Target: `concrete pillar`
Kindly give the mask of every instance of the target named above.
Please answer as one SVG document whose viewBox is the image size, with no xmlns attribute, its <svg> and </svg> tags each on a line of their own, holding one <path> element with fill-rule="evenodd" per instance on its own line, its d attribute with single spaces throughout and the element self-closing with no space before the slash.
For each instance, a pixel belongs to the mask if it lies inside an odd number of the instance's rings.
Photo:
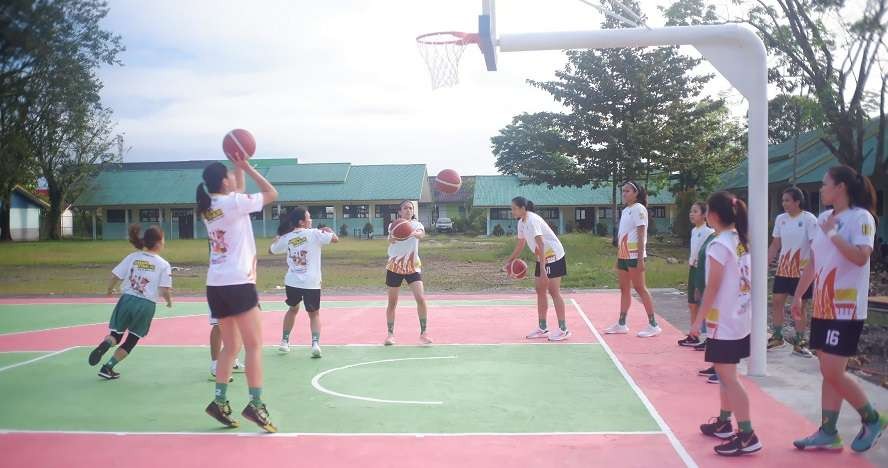
<svg viewBox="0 0 888 468">
<path fill-rule="evenodd" d="M 95 240 L 97 239 L 96 228 L 96 222 L 97 224 L 96 216 L 96 212 L 97 208 L 94 208 L 91 213 L 92 215 L 92 239 Z"/>
</svg>

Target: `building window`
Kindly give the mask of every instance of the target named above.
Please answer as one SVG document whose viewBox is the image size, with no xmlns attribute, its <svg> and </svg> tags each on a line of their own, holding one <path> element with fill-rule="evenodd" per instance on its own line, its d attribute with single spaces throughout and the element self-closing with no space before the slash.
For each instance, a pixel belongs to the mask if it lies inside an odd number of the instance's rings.
<svg viewBox="0 0 888 468">
<path fill-rule="evenodd" d="M 374 218 L 383 218 L 383 206 L 381 205 L 375 205 L 374 216 Z"/>
<path fill-rule="evenodd" d="M 655 206 L 648 209 L 650 218 L 666 218 L 666 208 L 662 206 Z"/>
<path fill-rule="evenodd" d="M 538 210 L 538 214 L 545 219 L 559 219 L 560 215 L 560 210 L 557 208 L 541 208 Z"/>
<path fill-rule="evenodd" d="M 586 208 L 575 208 L 575 219 L 578 221 L 582 221 L 587 219 L 587 212 Z"/>
<path fill-rule="evenodd" d="M 264 217 L 264 208 L 261 210 L 256 212 L 250 213 L 250 219 L 253 221 L 262 221 Z"/>
<path fill-rule="evenodd" d="M 278 220 L 280 217 L 280 207 L 277 205 L 273 205 L 271 208 L 271 219 L 274 220 Z"/>
<path fill-rule="evenodd" d="M 492 208 L 490 211 L 490 216 L 492 220 L 508 220 L 512 219 L 511 213 L 511 209 L 507 208 Z"/>
<path fill-rule="evenodd" d="M 360 218 L 369 218 L 369 209 L 368 205 L 343 205 L 343 217 L 347 219 Z"/>
<path fill-rule="evenodd" d="M 106 218 L 107 218 L 106 222 L 111 223 L 125 223 L 126 219 L 125 210 L 121 209 L 107 209 L 106 212 Z"/>
<path fill-rule="evenodd" d="M 461 217 L 465 217 L 466 215 L 466 207 L 464 206 L 459 206 L 458 208 L 458 212 Z"/>
<path fill-rule="evenodd" d="M 335 211 L 334 207 L 330 206 L 309 206 L 308 209 L 312 219 L 333 219 L 335 216 Z"/>
<path fill-rule="evenodd" d="M 159 222 L 159 209 L 142 209 L 139 211 L 140 215 L 139 218 L 142 223 Z"/>
<path fill-rule="evenodd" d="M 814 192 L 809 192 L 808 197 L 808 208 L 810 212 L 817 214 L 821 211 L 820 202 L 820 195 L 819 191 L 812 191 Z"/>
<path fill-rule="evenodd" d="M 600 207 L 599 209 L 598 207 L 599 213 L 599 218 L 602 219 L 611 219 L 612 217 L 613 211 L 612 213 L 612 208 L 608 208 Z"/>
</svg>

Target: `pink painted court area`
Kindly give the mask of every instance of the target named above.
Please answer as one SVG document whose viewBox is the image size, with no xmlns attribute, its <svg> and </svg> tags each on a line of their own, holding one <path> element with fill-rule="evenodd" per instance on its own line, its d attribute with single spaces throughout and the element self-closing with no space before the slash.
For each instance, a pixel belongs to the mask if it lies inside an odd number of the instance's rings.
<svg viewBox="0 0 888 468">
<path fill-rule="evenodd" d="M 620 299 L 618 293 L 579 293 L 566 295 L 566 315 L 572 336 L 566 344 L 535 341 L 516 356 L 552 351 L 550 347 L 580 345 L 591 354 L 588 360 L 569 347 L 570 366 L 611 366 L 615 379 L 589 382 L 586 388 L 573 389 L 554 363 L 539 369 L 538 385 L 551 386 L 551 402 L 544 397 L 531 412 L 545 431 L 454 432 L 442 426 L 442 431 L 350 432 L 343 422 L 344 431 L 289 432 L 285 425 L 274 436 L 248 432 L 226 433 L 206 421 L 207 431 L 139 431 L 58 429 L 51 426 L 34 430 L 19 419 L 7 419 L 0 411 L 0 449 L 2 466 L 65 467 L 123 466 L 127 467 L 280 465 L 350 467 L 421 466 L 425 467 L 552 466 L 584 467 L 595 466 L 729 466 L 738 464 L 775 467 L 812 466 L 871 467 L 864 458 L 851 454 L 850 448 L 839 454 L 798 452 L 790 441 L 817 429 L 810 421 L 774 400 L 749 379 L 743 379 L 751 399 L 753 426 L 765 447 L 760 453 L 739 459 L 727 459 L 713 454 L 717 440 L 700 435 L 698 426 L 718 413 L 718 386 L 705 384 L 695 372 L 704 366 L 702 354 L 675 346 L 682 333 L 660 318 L 664 333 L 655 339 L 638 339 L 634 334 L 601 336 L 598 332 L 615 321 Z M 436 344 L 431 349 L 445 354 L 463 345 L 505 349 L 530 343 L 523 337 L 537 325 L 533 294 L 523 295 L 430 295 L 429 331 Z M 385 313 L 380 296 L 324 297 L 337 306 L 322 307 L 324 358 L 314 363 L 332 362 L 341 344 L 371 347 L 396 358 L 418 349 L 418 325 L 411 296 L 402 295 L 396 327 L 397 347 L 376 349 L 385 336 Z M 96 369 L 87 366 L 85 356 L 105 332 L 106 326 L 91 323 L 60 328 L 7 333 L 0 329 L 0 352 L 64 352 L 29 362 L 0 366 L 0 389 L 5 379 L 23 378 L 55 360 L 83 354 L 82 374 L 94 377 Z M 639 430 L 617 431 L 552 430 L 560 415 L 549 410 L 564 390 L 579 392 L 575 397 L 593 407 L 573 409 L 594 418 L 598 411 L 582 394 L 594 392 L 599 385 L 622 385 L 640 413 L 626 416 L 654 422 Z M 207 316 L 189 315 L 156 319 L 141 351 L 147 355 L 155 347 L 193 347 L 207 345 Z M 270 347 L 278 344 L 284 307 L 281 297 L 264 297 L 264 341 Z M 0 310 L 10 304 L 39 303 L 47 307 L 63 307 L 70 303 L 95 304 L 110 316 L 113 300 L 71 299 L 29 301 L 8 299 L 0 301 Z M 84 389 L 141 378 L 135 349 L 131 363 L 121 363 L 123 379 L 113 382 L 85 379 Z M 297 319 L 290 343 L 308 344 L 307 318 L 303 312 Z M 644 322 L 644 311 L 634 304 L 628 324 L 636 331 Z M 400 411 L 421 415 L 411 406 L 393 409 L 363 404 L 361 412 Z M 109 412 L 130 406 L 125 394 L 117 394 L 107 404 Z M 498 365 L 511 369 L 525 365 L 505 352 Z M 286 389 L 271 386 L 266 392 L 273 418 L 275 394 Z M 286 359 L 305 360 L 307 351 L 297 346 Z M 239 397 L 245 390 L 242 378 L 228 392 Z M 201 413 L 206 400 L 193 401 L 194 413 Z M 341 407 L 352 403 L 331 398 L 327 404 Z M 522 392 L 519 386 L 489 391 Z M 549 327 L 557 323 L 550 304 Z M 292 379 L 310 380 L 312 375 L 292 375 Z M 213 382 L 206 382 L 207 402 Z"/>
</svg>

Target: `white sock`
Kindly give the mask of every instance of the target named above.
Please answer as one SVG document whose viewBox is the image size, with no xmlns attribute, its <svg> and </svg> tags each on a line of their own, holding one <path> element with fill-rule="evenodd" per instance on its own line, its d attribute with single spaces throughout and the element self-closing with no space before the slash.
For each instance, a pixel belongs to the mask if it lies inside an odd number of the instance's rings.
<svg viewBox="0 0 888 468">
<path fill-rule="evenodd" d="M 210 367 L 213 374 L 215 374 L 217 369 L 217 361 L 215 360 L 213 360 Z"/>
</svg>

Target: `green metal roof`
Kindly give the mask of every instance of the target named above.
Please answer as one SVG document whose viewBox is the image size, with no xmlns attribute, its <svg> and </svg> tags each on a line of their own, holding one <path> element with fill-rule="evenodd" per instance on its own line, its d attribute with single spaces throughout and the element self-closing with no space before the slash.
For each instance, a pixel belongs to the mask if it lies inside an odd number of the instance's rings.
<svg viewBox="0 0 888 468">
<path fill-rule="evenodd" d="M 815 183 L 820 182 L 827 169 L 840 163 L 821 140 L 823 129 L 800 134 L 798 140 L 798 154 L 795 165 L 796 179 L 796 184 Z M 769 146 L 768 153 L 768 184 L 789 183 L 793 173 L 793 156 L 795 152 L 795 143 L 793 138 L 781 143 Z M 875 164 L 875 149 L 878 143 L 877 138 L 878 121 L 876 120 L 867 127 L 864 144 L 864 152 L 867 156 L 864 161 L 863 172 L 867 175 L 871 175 Z M 725 173 L 721 179 L 721 186 L 726 189 L 738 189 L 746 188 L 748 184 L 748 161 L 744 160 L 738 167 Z"/>
<path fill-rule="evenodd" d="M 516 176 L 476 176 L 473 206 L 479 207 L 507 207 L 511 205 L 512 197 L 523 196 L 532 201 L 538 206 L 581 206 L 600 205 L 607 206 L 611 204 L 612 189 L 610 185 L 604 185 L 594 189 L 591 185 L 580 187 L 555 187 L 549 188 L 546 184 L 541 185 L 531 184 L 521 185 L 521 179 Z M 667 190 L 660 190 L 656 196 L 649 196 L 648 204 L 655 204 L 662 205 L 675 203 L 672 196 Z"/>
<path fill-rule="evenodd" d="M 428 190 L 425 165 L 381 165 L 353 166 L 349 164 L 299 164 L 282 167 L 266 160 L 258 164 L 254 163 L 260 173 L 267 177 L 273 174 L 282 182 L 273 183 L 279 192 L 279 202 L 404 200 L 425 200 Z M 74 204 L 78 206 L 174 205 L 195 204 L 195 188 L 201 181 L 202 169 L 128 169 L 108 168 L 99 173 Z M 254 192 L 259 189 L 251 179 L 247 178 L 247 192 Z M 296 184 L 281 178 L 282 174 L 296 175 Z M 338 183 L 331 181 L 341 174 L 344 168 L 346 172 L 344 178 Z M 306 174 L 316 174 L 319 180 L 313 182 L 307 179 Z"/>
<path fill-rule="evenodd" d="M 276 167 L 271 168 L 266 178 L 273 184 L 303 184 L 326 183 L 344 183 L 349 173 L 351 163 L 331 163 L 327 164 L 304 164 Z"/>
</svg>

